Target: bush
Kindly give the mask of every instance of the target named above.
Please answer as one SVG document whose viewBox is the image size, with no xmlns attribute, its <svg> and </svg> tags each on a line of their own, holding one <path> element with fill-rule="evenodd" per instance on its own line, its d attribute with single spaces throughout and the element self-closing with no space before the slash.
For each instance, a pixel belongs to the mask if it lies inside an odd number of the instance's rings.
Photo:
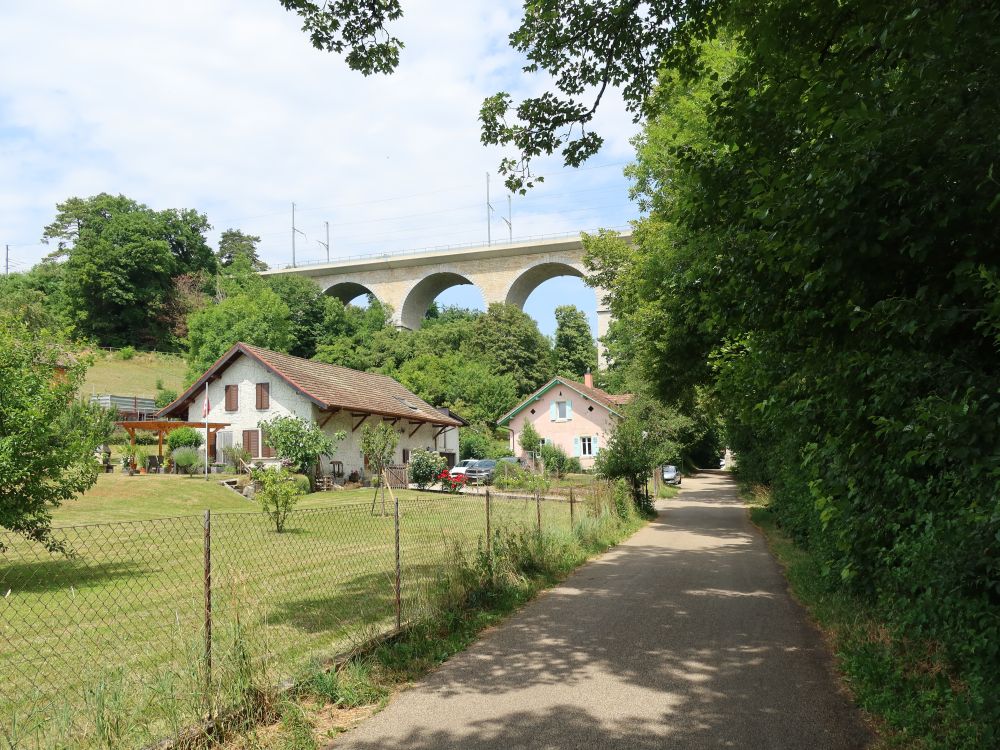
<svg viewBox="0 0 1000 750">
<path fill-rule="evenodd" d="M 170 433 L 167 437 L 167 442 L 172 452 L 179 448 L 188 447 L 196 449 L 201 447 L 204 441 L 201 432 L 191 427 L 182 427 Z"/>
<path fill-rule="evenodd" d="M 193 469 L 199 465 L 201 457 L 197 449 L 189 446 L 182 446 L 171 451 L 171 457 L 175 465 L 181 470 L 189 474 L 193 472 Z"/>
<path fill-rule="evenodd" d="M 570 474 L 579 474 L 584 472 L 579 458 L 575 457 L 568 457 L 565 466 L 565 473 Z"/>
<path fill-rule="evenodd" d="M 311 490 L 311 485 L 309 477 L 303 474 L 290 474 L 290 481 L 294 484 L 301 494 L 308 494 Z"/>
<path fill-rule="evenodd" d="M 118 358 L 125 361 L 130 360 L 135 357 L 136 353 L 137 353 L 135 348 L 131 346 L 126 346 L 118 350 L 117 355 Z"/>
<path fill-rule="evenodd" d="M 455 477 L 451 476 L 447 468 L 445 468 L 437 475 L 437 481 L 441 483 L 442 488 L 451 493 L 456 494 L 465 486 L 466 480 L 465 475 L 459 475 Z"/>
<path fill-rule="evenodd" d="M 544 465 L 545 472 L 550 475 L 561 477 L 568 471 L 569 458 L 564 450 L 558 446 L 550 444 L 546 444 L 540 447 L 540 456 Z"/>
<path fill-rule="evenodd" d="M 252 471 L 252 477 L 258 487 L 256 495 L 262 506 L 263 511 L 269 515 L 275 526 L 276 532 L 283 533 L 289 515 L 303 493 L 301 487 L 287 470 L 283 468 L 276 469 L 256 468 Z M 308 478 L 304 478 L 308 487 Z"/>
<path fill-rule="evenodd" d="M 176 391 L 169 389 L 163 389 L 159 389 L 155 398 L 155 405 L 161 409 L 172 403 L 176 399 L 178 395 Z"/>
<path fill-rule="evenodd" d="M 509 454 L 509 448 L 507 442 L 494 439 L 491 429 L 483 425 L 476 425 L 462 429 L 459 436 L 460 454 L 460 459 L 475 459 L 498 458 Z"/>
<path fill-rule="evenodd" d="M 242 445 L 235 445 L 223 449 L 224 458 L 238 473 L 242 473 L 244 465 L 249 465 L 251 458 L 250 452 L 242 447 Z"/>
<path fill-rule="evenodd" d="M 409 467 L 410 480 L 416 484 L 422 490 L 435 483 L 442 471 L 446 471 L 447 465 L 446 460 L 438 454 L 423 450 L 418 450 L 411 453 Z"/>
</svg>

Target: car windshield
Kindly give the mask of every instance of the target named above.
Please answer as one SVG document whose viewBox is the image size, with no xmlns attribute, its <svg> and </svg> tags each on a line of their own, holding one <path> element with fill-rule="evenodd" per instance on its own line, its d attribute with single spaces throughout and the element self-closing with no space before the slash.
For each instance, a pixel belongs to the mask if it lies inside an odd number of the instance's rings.
<svg viewBox="0 0 1000 750">
<path fill-rule="evenodd" d="M 496 461 L 492 460 L 480 460 L 475 465 L 476 468 L 492 468 L 496 465 Z"/>
</svg>

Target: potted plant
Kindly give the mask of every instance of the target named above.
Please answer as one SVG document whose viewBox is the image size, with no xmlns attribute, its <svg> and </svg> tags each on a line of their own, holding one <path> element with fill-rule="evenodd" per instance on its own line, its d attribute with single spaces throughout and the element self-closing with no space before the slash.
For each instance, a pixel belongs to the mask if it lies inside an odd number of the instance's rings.
<svg viewBox="0 0 1000 750">
<path fill-rule="evenodd" d="M 136 447 L 130 444 L 126 446 L 121 457 L 121 461 L 123 472 L 129 476 L 133 476 L 135 472 L 135 459 L 137 451 Z"/>
<path fill-rule="evenodd" d="M 148 454 L 144 449 L 137 447 L 135 451 L 134 460 L 134 466 L 137 466 L 140 474 L 146 474 L 148 470 L 147 462 Z"/>
</svg>

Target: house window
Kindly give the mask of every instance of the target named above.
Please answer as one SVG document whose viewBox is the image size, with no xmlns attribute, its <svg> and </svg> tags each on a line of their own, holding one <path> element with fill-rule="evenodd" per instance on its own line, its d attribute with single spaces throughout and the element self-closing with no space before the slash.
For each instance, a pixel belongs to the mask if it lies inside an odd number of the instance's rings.
<svg viewBox="0 0 1000 750">
<path fill-rule="evenodd" d="M 261 430 L 243 430 L 243 447 L 250 455 L 252 459 L 267 458 L 274 458 L 275 454 L 273 449 L 263 441 Z"/>
<path fill-rule="evenodd" d="M 585 457 L 593 456 L 593 439 L 589 436 L 585 436 L 581 438 L 581 455 Z"/>
<path fill-rule="evenodd" d="M 567 419 L 567 401 L 556 401 L 556 407 L 557 419 Z"/>
<path fill-rule="evenodd" d="M 410 450 L 405 448 L 402 451 L 402 460 L 403 464 L 408 464 L 410 459 Z"/>
<path fill-rule="evenodd" d="M 238 411 L 239 407 L 238 390 L 238 385 L 225 385 L 225 410 L 228 412 Z"/>
<path fill-rule="evenodd" d="M 269 409 L 270 405 L 269 400 L 269 383 L 267 382 L 256 384 L 256 409 L 261 410 Z"/>
</svg>

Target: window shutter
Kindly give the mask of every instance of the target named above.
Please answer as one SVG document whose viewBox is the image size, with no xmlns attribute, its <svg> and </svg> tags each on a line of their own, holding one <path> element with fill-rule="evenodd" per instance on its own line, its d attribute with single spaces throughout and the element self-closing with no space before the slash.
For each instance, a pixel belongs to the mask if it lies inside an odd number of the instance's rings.
<svg viewBox="0 0 1000 750">
<path fill-rule="evenodd" d="M 550 404 L 550 421 L 556 421 L 558 416 L 557 403 L 553 401 Z"/>
<path fill-rule="evenodd" d="M 599 444 L 599 439 L 597 435 L 592 436 L 592 455 L 596 456 L 600 449 Z"/>
<path fill-rule="evenodd" d="M 572 401 L 567 399 L 566 404 L 566 420 L 572 420 L 573 413 L 572 410 Z"/>
<path fill-rule="evenodd" d="M 274 449 L 266 443 L 264 434 L 263 430 L 259 432 L 260 437 L 261 455 L 262 458 L 274 458 L 275 456 Z"/>
<path fill-rule="evenodd" d="M 575 436 L 573 443 L 574 457 L 580 457 L 581 453 L 581 440 L 579 436 Z"/>
<path fill-rule="evenodd" d="M 239 407 L 238 400 L 238 385 L 225 385 L 225 411 L 238 411 Z"/>
<path fill-rule="evenodd" d="M 251 458 L 260 458 L 259 446 L 259 430 L 243 430 L 243 448 L 250 453 Z"/>
<path fill-rule="evenodd" d="M 260 410 L 269 409 L 269 383 L 267 382 L 256 384 L 256 408 Z"/>
</svg>

